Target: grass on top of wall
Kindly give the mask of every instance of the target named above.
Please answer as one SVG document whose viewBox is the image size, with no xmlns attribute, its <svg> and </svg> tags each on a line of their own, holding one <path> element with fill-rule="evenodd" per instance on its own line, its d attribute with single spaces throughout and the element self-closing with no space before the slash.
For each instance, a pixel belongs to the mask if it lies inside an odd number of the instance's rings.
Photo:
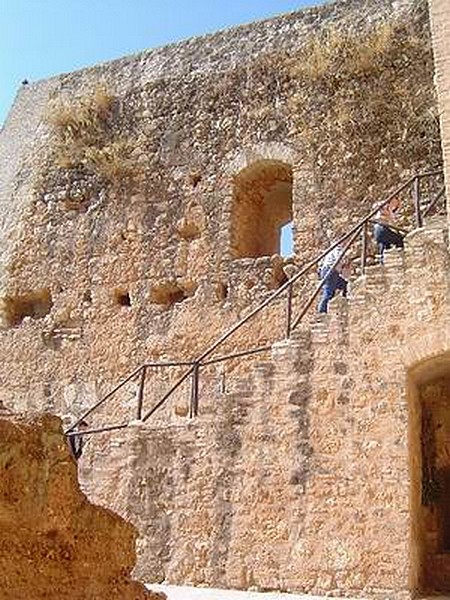
<svg viewBox="0 0 450 600">
<path fill-rule="evenodd" d="M 117 101 L 107 90 L 104 86 L 99 85 L 91 94 L 72 100 L 65 98 L 59 98 L 52 101 L 49 105 L 47 113 L 47 121 L 50 125 L 55 136 L 54 149 L 54 157 L 57 165 L 64 169 L 74 169 L 82 167 L 87 171 L 97 175 L 109 183 L 118 184 L 130 178 L 133 171 L 130 157 L 132 146 L 127 140 L 121 138 L 114 130 L 114 117 Z"/>
<path fill-rule="evenodd" d="M 289 74 L 297 80 L 297 91 L 289 97 L 290 110 L 295 126 L 313 163 L 329 174 L 329 188 L 339 195 L 362 197 L 385 181 L 381 174 L 385 171 L 388 180 L 411 170 L 437 166 L 441 163 L 439 119 L 433 79 L 433 59 L 429 33 L 426 26 L 383 23 L 362 35 L 340 30 L 328 30 L 305 46 L 295 58 L 288 61 Z M 348 179 L 345 188 L 339 182 Z M 348 183 L 351 179 L 352 185 L 350 191 Z"/>
</svg>

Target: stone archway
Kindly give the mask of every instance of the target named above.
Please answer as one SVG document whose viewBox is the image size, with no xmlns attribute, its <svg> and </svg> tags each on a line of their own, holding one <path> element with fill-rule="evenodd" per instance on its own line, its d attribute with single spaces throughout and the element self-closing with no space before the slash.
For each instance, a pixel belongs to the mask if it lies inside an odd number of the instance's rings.
<svg viewBox="0 0 450 600">
<path fill-rule="evenodd" d="M 409 373 L 408 384 L 410 444 L 411 494 L 411 571 L 412 587 L 422 592 L 450 592 L 450 351 L 439 356 L 423 361 Z"/>
</svg>

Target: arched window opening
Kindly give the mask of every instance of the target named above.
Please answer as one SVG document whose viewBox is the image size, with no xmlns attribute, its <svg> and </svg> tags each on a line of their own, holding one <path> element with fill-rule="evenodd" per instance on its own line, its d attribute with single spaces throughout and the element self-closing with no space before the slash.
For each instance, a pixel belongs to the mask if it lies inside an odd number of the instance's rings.
<svg viewBox="0 0 450 600">
<path fill-rule="evenodd" d="M 292 222 L 292 188 L 293 178 L 291 166 L 280 161 L 262 160 L 243 170 L 235 177 L 233 195 L 233 201 L 231 225 L 231 244 L 233 256 L 237 258 L 269 256 L 282 253 L 282 235 L 289 236 L 282 230 Z"/>
</svg>

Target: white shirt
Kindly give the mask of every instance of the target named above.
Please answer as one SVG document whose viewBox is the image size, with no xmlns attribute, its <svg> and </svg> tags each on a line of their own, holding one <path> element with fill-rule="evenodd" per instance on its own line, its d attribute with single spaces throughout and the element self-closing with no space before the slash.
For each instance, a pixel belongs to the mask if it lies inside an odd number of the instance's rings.
<svg viewBox="0 0 450 600">
<path fill-rule="evenodd" d="M 320 270 L 325 270 L 329 271 L 335 264 L 338 259 L 342 256 L 343 252 L 342 246 L 338 244 L 335 248 L 325 255 L 320 264 Z"/>
</svg>

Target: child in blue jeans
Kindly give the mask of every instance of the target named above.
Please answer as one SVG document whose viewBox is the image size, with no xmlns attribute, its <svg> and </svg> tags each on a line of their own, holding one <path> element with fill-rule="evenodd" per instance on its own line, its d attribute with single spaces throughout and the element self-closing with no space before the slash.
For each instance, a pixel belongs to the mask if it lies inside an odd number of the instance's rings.
<svg viewBox="0 0 450 600">
<path fill-rule="evenodd" d="M 336 291 L 341 290 L 344 297 L 346 297 L 348 284 L 347 280 L 341 275 L 339 267 L 334 266 L 337 260 L 339 259 L 343 252 L 342 247 L 339 245 L 327 254 L 322 261 L 319 268 L 319 276 L 321 280 L 325 280 L 322 287 L 322 295 L 318 307 L 318 311 L 325 314 L 328 310 L 328 303 L 335 295 Z"/>
</svg>

